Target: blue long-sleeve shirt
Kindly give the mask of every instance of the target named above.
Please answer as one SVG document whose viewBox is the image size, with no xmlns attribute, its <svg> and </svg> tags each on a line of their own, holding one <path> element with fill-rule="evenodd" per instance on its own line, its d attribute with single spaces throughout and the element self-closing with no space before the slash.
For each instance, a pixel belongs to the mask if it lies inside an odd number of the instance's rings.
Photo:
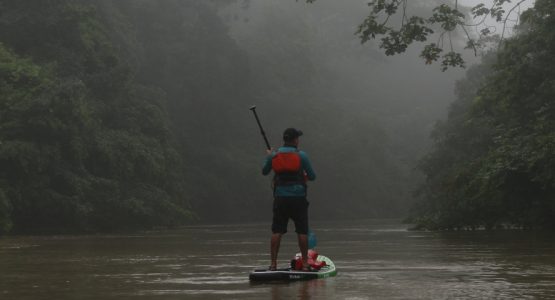
<svg viewBox="0 0 555 300">
<path fill-rule="evenodd" d="M 279 152 L 298 152 L 301 159 L 301 167 L 306 174 L 308 180 L 312 181 L 316 179 L 316 175 L 313 169 L 306 153 L 302 151 L 298 151 L 296 147 L 292 146 L 284 146 L 277 149 L 277 152 L 274 152 L 266 157 L 262 170 L 262 175 L 268 175 L 272 170 L 272 158 Z M 306 197 L 306 187 L 301 184 L 295 184 L 293 185 L 276 186 L 274 195 L 277 197 Z"/>
</svg>

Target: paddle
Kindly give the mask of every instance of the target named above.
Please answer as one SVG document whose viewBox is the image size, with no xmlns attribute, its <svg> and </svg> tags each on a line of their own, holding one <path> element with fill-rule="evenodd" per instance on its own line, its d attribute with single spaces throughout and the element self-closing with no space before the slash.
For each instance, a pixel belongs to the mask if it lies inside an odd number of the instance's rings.
<svg viewBox="0 0 555 300">
<path fill-rule="evenodd" d="M 260 129 L 261 133 L 263 137 L 268 150 L 271 150 L 271 148 L 264 131 L 262 127 L 261 123 L 256 112 L 256 107 L 254 104 L 250 109 L 253 113 L 257 123 Z"/>
</svg>

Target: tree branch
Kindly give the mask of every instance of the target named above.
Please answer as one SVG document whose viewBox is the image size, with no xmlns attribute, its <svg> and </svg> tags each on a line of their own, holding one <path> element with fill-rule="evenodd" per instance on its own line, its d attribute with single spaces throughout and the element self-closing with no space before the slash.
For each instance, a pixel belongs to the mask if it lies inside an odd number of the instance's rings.
<svg viewBox="0 0 555 300">
<path fill-rule="evenodd" d="M 528 0 L 520 0 L 516 5 L 512 7 L 506 15 L 504 20 L 503 23 L 503 28 L 501 36 L 501 40 L 503 40 L 505 32 L 507 21 L 512 12 L 524 2 Z"/>
</svg>

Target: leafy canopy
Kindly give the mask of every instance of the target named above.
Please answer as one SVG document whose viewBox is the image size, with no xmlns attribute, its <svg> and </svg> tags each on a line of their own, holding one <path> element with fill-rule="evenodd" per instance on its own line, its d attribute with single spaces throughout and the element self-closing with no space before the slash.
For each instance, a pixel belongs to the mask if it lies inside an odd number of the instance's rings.
<svg viewBox="0 0 555 300">
<path fill-rule="evenodd" d="M 528 0 L 520 0 L 514 3 L 509 0 L 495 0 L 488 6 L 483 2 L 471 8 L 461 7 L 457 0 L 439 4 L 439 1 L 422 1 L 416 4 L 407 0 L 372 0 L 368 4 L 370 10 L 368 15 L 358 27 L 356 34 L 363 43 L 380 38 L 379 47 L 383 49 L 386 55 L 394 55 L 404 53 L 410 45 L 416 42 L 424 43 L 420 56 L 428 64 L 439 61 L 443 72 L 451 67 L 466 67 L 461 50 L 454 39 L 461 34 L 466 38 L 464 49 L 471 49 L 476 56 L 479 51 L 488 48 L 491 43 L 500 44 L 504 39 L 509 26 L 514 22 L 518 23 L 518 12 L 521 5 Z M 429 2 L 433 2 L 435 6 L 431 7 L 430 12 L 427 16 L 419 16 L 411 15 L 411 8 L 429 5 Z M 491 18 L 502 27 L 501 33 L 496 33 L 486 22 Z M 311 3 L 317 0 L 306 0 Z"/>
</svg>

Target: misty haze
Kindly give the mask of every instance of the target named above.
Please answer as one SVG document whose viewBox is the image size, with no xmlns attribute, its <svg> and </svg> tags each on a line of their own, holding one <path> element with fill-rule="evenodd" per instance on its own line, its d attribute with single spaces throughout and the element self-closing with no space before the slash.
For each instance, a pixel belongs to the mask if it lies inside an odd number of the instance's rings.
<svg viewBox="0 0 555 300">
<path fill-rule="evenodd" d="M 550 0 L 523 1 L 293 0 L 0 0 L 0 299 L 555 299 L 555 4 Z"/>
</svg>

